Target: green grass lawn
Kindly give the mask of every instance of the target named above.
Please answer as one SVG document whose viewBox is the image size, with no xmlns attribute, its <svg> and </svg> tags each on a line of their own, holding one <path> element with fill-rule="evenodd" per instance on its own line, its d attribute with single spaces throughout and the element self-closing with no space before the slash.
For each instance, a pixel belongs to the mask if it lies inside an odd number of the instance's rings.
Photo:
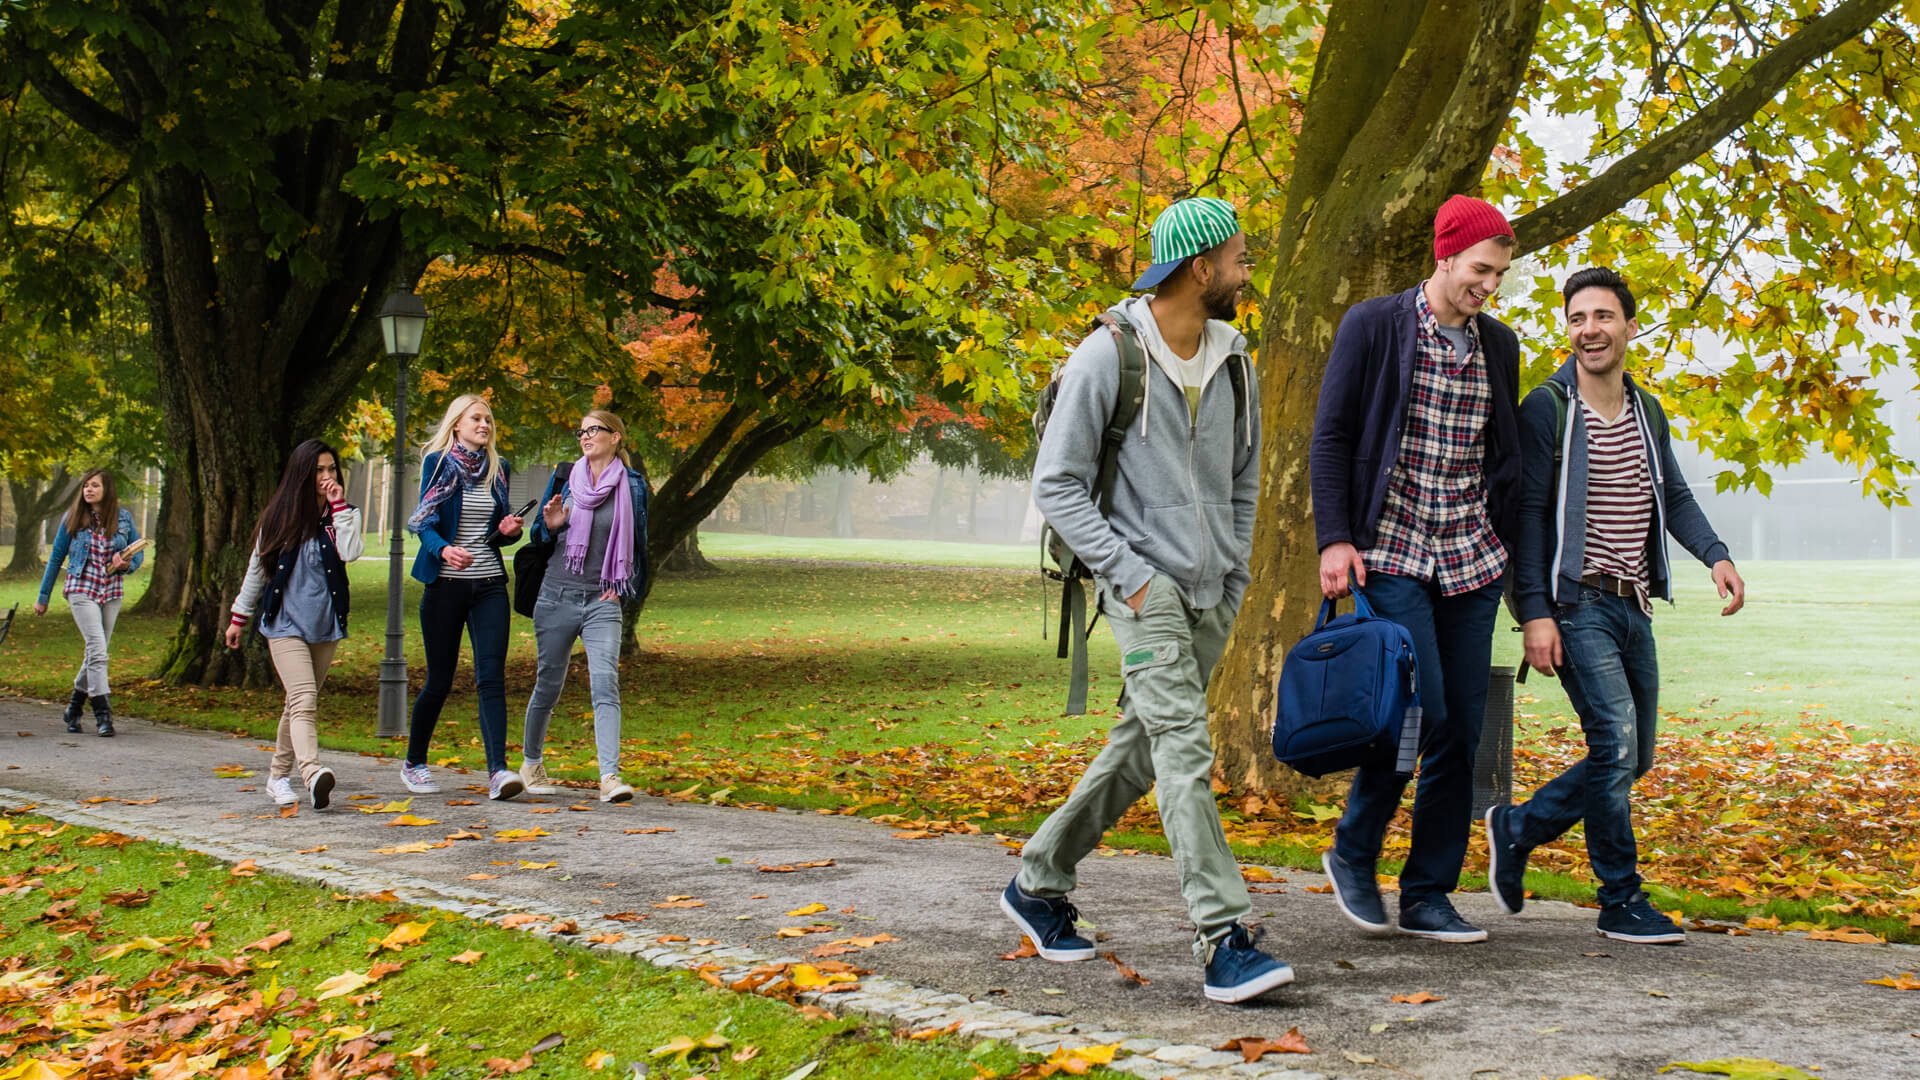
<svg viewBox="0 0 1920 1080">
<path fill-rule="evenodd" d="M 558 1033 L 565 1041 L 541 1052 L 528 1075 L 547 1077 L 786 1077 L 816 1061 L 815 1076 L 840 1078 L 1000 1076 L 1033 1059 L 1003 1044 L 909 1039 L 858 1019 L 808 1016 L 779 1001 L 711 987 L 698 977 L 439 912 L 341 894 L 267 874 L 235 876 L 228 865 L 192 852 L 18 816 L 0 818 L 0 937 L 9 960 L 0 971 L 0 1018 L 21 1017 L 24 1026 L 0 1025 L 0 1048 L 21 1037 L 19 1059 L 0 1051 L 0 1065 L 76 1060 L 97 1035 L 102 1051 L 161 1062 L 182 1054 L 197 1070 L 176 1062 L 169 1075 L 210 1075 L 235 1066 L 261 1078 L 277 1052 L 289 1075 L 385 1075 L 490 1076 Z M 377 962 L 401 965 L 371 987 L 322 999 L 322 983 L 346 972 L 369 974 Z M 723 1044 L 682 1057 L 654 1051 L 681 1038 L 697 1041 L 717 1032 Z M 407 924 L 428 928 L 415 943 L 380 949 L 376 942 Z M 266 949 L 246 948 L 284 930 L 291 938 Z M 53 1029 L 43 1042 L 33 1031 L 38 1023 Z M 101 835 L 120 846 L 90 846 Z"/>
</svg>

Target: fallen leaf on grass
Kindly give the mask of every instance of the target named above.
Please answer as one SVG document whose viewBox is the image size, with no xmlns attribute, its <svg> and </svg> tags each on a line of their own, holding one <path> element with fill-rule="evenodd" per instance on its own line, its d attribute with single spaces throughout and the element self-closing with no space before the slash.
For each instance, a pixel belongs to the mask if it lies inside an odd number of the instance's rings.
<svg viewBox="0 0 1920 1080">
<path fill-rule="evenodd" d="M 526 1054 L 517 1059 L 509 1059 L 502 1057 L 497 1057 L 489 1059 L 484 1063 L 489 1076 L 516 1074 L 532 1067 L 533 1059 L 531 1054 Z"/>
<path fill-rule="evenodd" d="M 349 970 L 325 980 L 317 987 L 316 1000 L 324 1000 L 349 994 L 365 987 L 373 981 L 368 974 Z"/>
<path fill-rule="evenodd" d="M 136 951 L 147 951 L 165 955 L 171 954 L 170 942 L 183 940 L 178 937 L 163 939 L 143 935 L 130 940 L 103 947 L 95 953 L 95 960 L 115 959 Z"/>
<path fill-rule="evenodd" d="M 758 1046 L 748 1045 L 740 1049 L 730 1056 L 735 1063 L 744 1063 L 757 1057 L 761 1051 Z"/>
<path fill-rule="evenodd" d="M 649 1051 L 649 1058 L 673 1057 L 684 1065 L 692 1054 L 703 1051 L 717 1051 L 730 1046 L 730 1041 L 717 1032 L 712 1032 L 697 1040 L 687 1036 L 678 1036 L 663 1045 Z"/>
<path fill-rule="evenodd" d="M 120 833 L 108 831 L 94 834 L 81 841 L 78 846 L 87 847 L 103 847 L 122 848 L 132 842 L 132 837 Z"/>
<path fill-rule="evenodd" d="M 583 1064 L 585 1068 L 591 1071 L 600 1071 L 615 1060 L 615 1055 L 608 1051 L 602 1050 L 595 1050 L 584 1059 Z"/>
<path fill-rule="evenodd" d="M 1123 978 L 1140 986 L 1150 985 L 1150 980 L 1120 960 L 1115 951 L 1107 951 L 1097 954 L 1102 958 L 1109 961 Z"/>
<path fill-rule="evenodd" d="M 826 859 L 790 864 L 786 864 L 769 866 L 765 865 L 758 866 L 758 871 L 762 873 L 792 873 L 804 869 L 831 867 L 835 865 L 834 859 Z"/>
<path fill-rule="evenodd" d="M 540 1055 L 565 1043 L 566 1038 L 563 1032 L 553 1032 L 539 1040 L 528 1052 L 532 1055 Z"/>
<path fill-rule="evenodd" d="M 247 859 L 233 866 L 229 871 L 229 876 L 237 878 L 258 876 L 259 870 L 254 859 Z"/>
<path fill-rule="evenodd" d="M 1390 997 L 1391 1003 L 1416 1005 L 1437 1002 L 1447 1000 L 1444 996 L 1435 995 L 1423 990 L 1410 994 L 1395 994 Z"/>
<path fill-rule="evenodd" d="M 1234 1039 L 1215 1048 L 1219 1051 L 1241 1053 L 1245 1063 L 1257 1062 L 1266 1054 L 1275 1053 L 1310 1054 L 1311 1050 L 1297 1027 L 1293 1027 L 1287 1033 L 1276 1040 L 1248 1037 Z"/>
<path fill-rule="evenodd" d="M 1071 1075 L 1085 1075 L 1096 1065 L 1111 1065 L 1119 1048 L 1118 1044 L 1081 1047 L 1059 1047 L 1043 1063 Z"/>
<path fill-rule="evenodd" d="M 120 907 L 133 908 L 143 906 L 151 901 L 155 893 L 148 890 L 136 889 L 122 892 L 111 892 L 104 895 L 101 900 L 107 904 Z"/>
<path fill-rule="evenodd" d="M 1916 977 L 1915 973 L 1908 972 L 1900 975 L 1891 975 L 1877 979 L 1864 980 L 1864 984 L 1883 986 L 1902 991 L 1920 991 L 1920 977 Z"/>
<path fill-rule="evenodd" d="M 250 951 L 255 951 L 263 953 L 270 952 L 291 940 L 292 936 L 291 932 L 287 930 L 279 930 L 242 947 L 239 952 L 243 954 Z"/>
<path fill-rule="evenodd" d="M 795 964 L 791 969 L 791 980 L 796 988 L 804 990 L 814 990 L 830 988 L 839 985 L 856 983 L 859 977 L 849 970 L 827 970 L 824 966 L 818 967 L 807 964 Z"/>
<path fill-rule="evenodd" d="M 433 924 L 415 921 L 404 921 L 395 926 L 388 934 L 373 943 L 370 953 L 385 950 L 397 951 L 422 940 L 431 929 Z"/>
<path fill-rule="evenodd" d="M 486 953 L 470 949 L 449 957 L 448 962 L 463 965 L 472 965 L 478 962 Z"/>
</svg>

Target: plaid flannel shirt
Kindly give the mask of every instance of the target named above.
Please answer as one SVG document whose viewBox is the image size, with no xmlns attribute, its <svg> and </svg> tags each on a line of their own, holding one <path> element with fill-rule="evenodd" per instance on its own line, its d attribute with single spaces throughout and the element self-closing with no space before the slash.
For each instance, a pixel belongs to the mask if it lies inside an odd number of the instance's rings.
<svg viewBox="0 0 1920 1080">
<path fill-rule="evenodd" d="M 1376 545 L 1362 554 L 1368 572 L 1436 580 L 1444 595 L 1458 595 L 1498 582 L 1507 567 L 1508 554 L 1494 532 L 1489 515 L 1484 471 L 1485 431 L 1491 415 L 1491 391 L 1477 329 L 1471 318 L 1466 325 L 1469 346 L 1465 357 L 1455 357 L 1453 344 L 1442 333 L 1423 289 L 1416 296 L 1418 335 L 1410 398 L 1399 449 L 1382 508 Z"/>
<path fill-rule="evenodd" d="M 113 534 L 97 526 L 91 532 L 88 552 L 78 573 L 69 573 L 62 593 L 71 601 L 76 595 L 102 605 L 123 598 L 124 576 L 113 572 L 108 568 L 113 555 L 112 545 Z"/>
</svg>

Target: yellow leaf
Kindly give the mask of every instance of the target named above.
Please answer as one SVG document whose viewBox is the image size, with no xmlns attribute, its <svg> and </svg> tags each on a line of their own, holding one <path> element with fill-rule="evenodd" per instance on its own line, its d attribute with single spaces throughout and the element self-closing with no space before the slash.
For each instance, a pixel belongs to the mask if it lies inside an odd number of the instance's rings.
<svg viewBox="0 0 1920 1080">
<path fill-rule="evenodd" d="M 392 801 L 376 806 L 362 806 L 357 808 L 361 813 L 368 814 L 395 813 L 405 813 L 411 809 L 412 798 Z"/>
<path fill-rule="evenodd" d="M 168 954 L 172 951 L 164 941 L 148 936 L 141 936 L 132 940 L 105 947 L 96 954 L 96 960 L 114 959 L 135 951 L 150 951 L 162 954 Z"/>
<path fill-rule="evenodd" d="M 316 1000 L 324 1000 L 349 994 L 365 987 L 373 981 L 367 974 L 349 970 L 324 981 L 317 987 Z"/>
<path fill-rule="evenodd" d="M 557 868 L 558 864 L 557 861 L 535 862 L 522 860 L 518 863 L 519 869 L 536 870 L 544 870 Z"/>
<path fill-rule="evenodd" d="M 29 1059 L 0 1070 L 0 1080 L 65 1080 L 84 1069 L 82 1064 L 62 1059 Z"/>
<path fill-rule="evenodd" d="M 791 978 L 795 987 L 803 990 L 818 989 L 838 984 L 857 982 L 858 977 L 852 973 L 842 971 L 822 972 L 810 964 L 795 964 L 791 970 Z"/>
<path fill-rule="evenodd" d="M 584 1061 L 584 1067 L 592 1071 L 601 1071 L 615 1059 L 615 1055 L 605 1050 L 596 1050 L 588 1055 Z"/>
<path fill-rule="evenodd" d="M 387 823 L 388 827 L 399 826 L 428 826 L 438 824 L 436 819 L 424 818 L 408 813 L 399 815 Z"/>
<path fill-rule="evenodd" d="M 820 913 L 828 910 L 828 906 L 823 903 L 815 902 L 793 910 L 788 911 L 784 914 L 793 917 L 800 917 Z"/>
<path fill-rule="evenodd" d="M 397 925 L 386 935 L 375 943 L 373 951 L 386 950 L 398 950 L 421 941 L 431 928 L 432 924 L 423 922 L 407 921 Z"/>
<path fill-rule="evenodd" d="M 502 830 L 493 834 L 495 842 L 507 842 L 526 841 L 550 835 L 547 831 L 538 827 L 528 829 L 512 829 Z"/>
<path fill-rule="evenodd" d="M 446 846 L 444 841 L 439 845 L 426 841 L 418 841 L 382 848 L 374 849 L 377 854 L 399 854 L 422 853 L 432 850 L 438 846 Z"/>
</svg>

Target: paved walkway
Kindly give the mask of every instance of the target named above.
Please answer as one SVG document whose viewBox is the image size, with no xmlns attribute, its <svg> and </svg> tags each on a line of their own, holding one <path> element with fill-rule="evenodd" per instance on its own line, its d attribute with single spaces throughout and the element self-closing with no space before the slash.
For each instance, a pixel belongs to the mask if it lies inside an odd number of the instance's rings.
<svg viewBox="0 0 1920 1080">
<path fill-rule="evenodd" d="M 1652 1077 L 1669 1061 L 1751 1056 L 1811 1069 L 1828 1078 L 1920 1078 L 1920 994 L 1864 985 L 1862 980 L 1920 969 L 1920 948 L 1817 943 L 1800 936 L 1694 934 L 1683 948 L 1610 943 L 1592 933 L 1593 913 L 1561 903 L 1533 903 L 1521 917 L 1501 916 L 1484 893 L 1459 897 L 1462 912 L 1492 931 L 1490 943 L 1468 946 L 1363 937 L 1340 917 L 1318 874 L 1277 870 L 1284 883 L 1254 897 L 1272 951 L 1295 965 L 1297 982 L 1243 1008 L 1205 1002 L 1170 861 L 1152 856 L 1094 857 L 1075 900 L 1098 928 L 1101 945 L 1151 982 L 1135 986 L 1104 961 L 1062 965 L 1002 958 L 1019 940 L 994 903 L 1017 863 L 993 837 L 897 838 L 889 827 L 847 817 L 753 811 L 644 798 L 623 808 L 600 805 L 589 792 L 489 804 L 475 774 L 441 773 L 444 794 L 414 797 L 411 812 L 440 824 L 409 829 L 352 808 L 405 797 L 394 760 L 324 752 L 340 779 L 335 810 L 281 819 L 263 793 L 269 750 L 258 742 L 122 720 L 114 740 L 64 734 L 52 705 L 0 700 L 0 805 L 36 804 L 47 815 L 173 843 L 346 889 L 394 888 L 406 900 L 484 917 L 524 910 L 578 918 L 583 931 L 625 930 L 628 939 L 609 948 L 673 967 L 793 959 L 830 938 L 885 934 L 897 938 L 849 957 L 877 974 L 829 1003 L 920 1028 L 965 1020 L 964 1031 L 1015 1039 L 1031 1047 L 1129 1041 L 1123 1067 L 1142 1076 L 1421 1077 L 1430 1080 L 1510 1080 L 1590 1074 L 1612 1080 Z M 1237 1037 L 1277 1038 L 1297 1026 L 1315 1053 L 1267 1057 L 1255 1067 L 1209 1049 Z M 379 854 L 377 850 L 461 832 L 539 828 L 549 834 L 527 842 L 456 841 L 421 853 Z M 777 928 L 830 923 L 837 932 L 782 940 Z M 1424 991 L 1446 999 L 1423 1005 L 1392 1004 L 1391 996 Z M 829 860 L 832 866 L 764 874 L 758 867 Z M 255 770 L 253 778 L 216 778 L 223 763 Z M 703 907 L 656 908 L 670 897 L 697 897 Z M 811 902 L 827 908 L 809 919 L 783 915 Z M 645 922 L 602 921 L 624 911 L 646 915 Z M 664 934 L 717 944 L 658 944 Z M 153 803 L 85 802 L 100 795 Z"/>
</svg>

